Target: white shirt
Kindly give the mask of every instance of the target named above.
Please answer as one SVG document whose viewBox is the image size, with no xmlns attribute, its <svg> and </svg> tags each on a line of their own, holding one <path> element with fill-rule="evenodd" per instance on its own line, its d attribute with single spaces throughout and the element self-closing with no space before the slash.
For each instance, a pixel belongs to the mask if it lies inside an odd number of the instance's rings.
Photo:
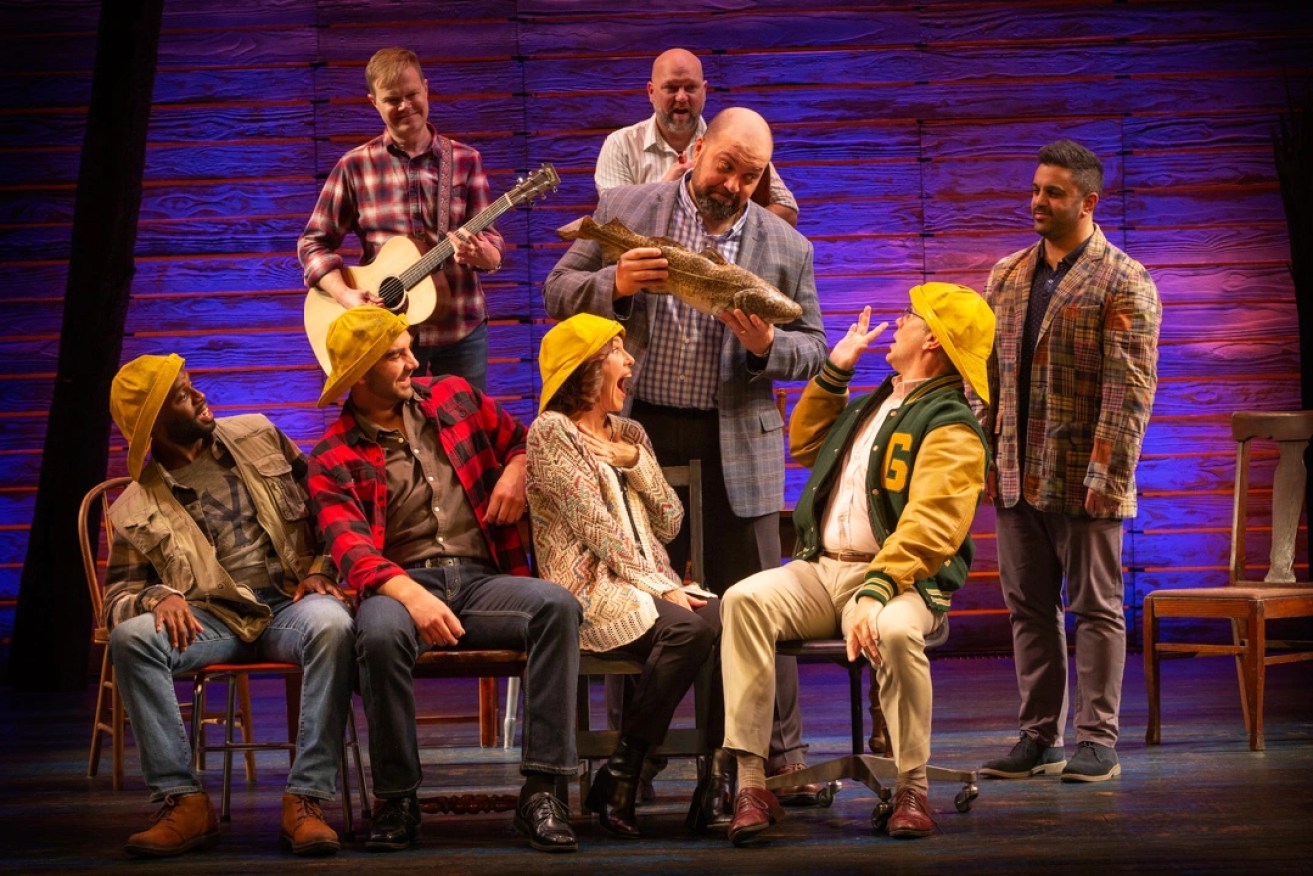
<svg viewBox="0 0 1313 876">
<path fill-rule="evenodd" d="M 900 406 L 907 393 L 924 380 L 904 381 L 874 410 L 858 428 L 850 443 L 823 517 L 820 543 L 823 549 L 834 552 L 855 551 L 874 555 L 879 552 L 880 544 L 870 524 L 869 499 L 866 489 L 868 471 L 874 440 L 882 425 Z"/>
<path fill-rule="evenodd" d="M 595 183 L 598 193 L 617 186 L 658 182 L 681 155 L 660 136 L 655 113 L 648 119 L 615 131 L 608 135 L 600 150 L 595 166 Z M 772 163 L 770 169 L 770 203 L 783 205 L 794 210 L 798 209 L 794 196 L 781 179 Z M 697 131 L 687 151 L 691 154 L 693 142 L 705 133 L 707 125 L 703 118 L 699 117 Z"/>
</svg>

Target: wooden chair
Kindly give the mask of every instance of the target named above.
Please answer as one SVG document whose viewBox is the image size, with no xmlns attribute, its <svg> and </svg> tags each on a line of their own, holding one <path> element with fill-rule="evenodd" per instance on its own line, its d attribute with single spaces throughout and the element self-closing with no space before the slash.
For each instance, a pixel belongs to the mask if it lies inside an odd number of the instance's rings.
<svg viewBox="0 0 1313 876">
<path fill-rule="evenodd" d="M 527 658 L 523 652 L 508 650 L 462 650 L 458 648 L 440 648 L 427 650 L 417 660 L 415 678 L 508 677 L 508 720 L 505 733 L 508 738 L 513 736 L 515 707 L 518 703 L 519 683 Z M 580 801 L 586 797 L 591 774 L 591 761 L 609 756 L 618 738 L 618 731 L 590 729 L 588 681 L 590 677 L 618 674 L 639 674 L 643 665 L 636 661 L 581 654 L 577 708 L 577 748 L 583 767 L 580 778 Z M 690 568 L 694 580 L 703 580 L 703 540 L 701 474 L 700 460 L 692 460 L 688 466 L 662 468 L 672 486 L 689 486 Z M 672 728 L 665 743 L 653 752 L 670 756 L 701 756 L 711 750 L 705 734 L 707 702 L 706 685 L 701 679 L 695 686 L 695 726 L 691 728 Z M 517 799 L 512 795 L 461 794 L 457 795 L 431 795 L 421 798 L 421 807 L 425 812 L 468 813 L 511 810 Z M 453 719 L 430 716 L 416 716 L 419 723 L 442 722 Z M 709 665 L 703 678 L 709 676 Z"/>
<path fill-rule="evenodd" d="M 130 477 L 109 478 L 89 490 L 80 505 L 78 519 L 79 541 L 93 616 L 93 647 L 103 648 L 87 774 L 91 778 L 98 774 L 104 736 L 108 737 L 111 750 L 111 780 L 113 790 L 122 790 L 125 731 L 128 720 L 118 693 L 108 646 L 109 632 L 103 614 L 103 582 L 100 574 L 98 554 L 102 531 L 106 550 L 113 537 L 113 529 L 107 513 L 113 498 L 132 481 Z M 243 738 L 250 738 L 246 716 L 251 714 L 249 689 L 245 678 L 239 681 L 237 693 L 239 706 L 232 718 L 242 727 Z M 208 712 L 201 711 L 201 723 L 220 724 L 226 719 L 223 712 Z M 245 759 L 247 781 L 255 781 L 255 761 L 253 753 L 247 753 Z M 184 719 L 195 721 L 193 702 L 179 703 Z M 98 533 L 93 517 L 96 513 L 101 519 Z M 203 770 L 205 762 L 201 759 L 196 766 Z"/>
<path fill-rule="evenodd" d="M 88 777 L 97 776 L 101 757 L 103 736 L 108 735 L 111 749 L 111 778 L 113 791 L 121 790 L 123 784 L 124 734 L 126 719 L 123 706 L 118 694 L 108 646 L 109 632 L 103 616 L 103 588 L 97 561 L 97 550 L 100 540 L 99 528 L 92 518 L 94 513 L 100 514 L 106 546 L 113 538 L 107 510 L 112 502 L 111 494 L 115 495 L 131 482 L 131 477 L 110 478 L 94 487 L 84 497 L 79 508 L 78 521 L 79 541 L 93 616 L 93 647 L 103 648 L 87 772 Z"/>
<path fill-rule="evenodd" d="M 195 673 L 193 685 L 192 736 L 193 762 L 201 769 L 206 752 L 217 752 L 223 755 L 222 789 L 220 821 L 230 821 L 230 809 L 233 755 L 240 752 L 249 760 L 259 750 L 282 750 L 288 752 L 289 767 L 294 756 L 300 719 L 302 667 L 294 663 L 262 662 L 258 663 L 218 663 L 206 665 Z M 283 679 L 285 688 L 286 718 L 287 731 L 285 741 L 256 741 L 244 732 L 242 741 L 234 738 L 239 698 L 244 714 L 252 714 L 249 681 L 252 676 L 271 676 Z M 349 838 L 354 836 L 354 826 L 349 755 L 354 755 L 356 783 L 361 795 L 363 816 L 367 807 L 365 780 L 355 724 L 354 706 L 349 704 L 345 743 L 340 770 L 344 831 Z M 205 722 L 198 717 L 204 715 L 207 691 L 214 682 L 226 683 L 226 706 L 221 723 L 224 733 L 220 742 L 212 744 L 206 740 Z"/>
<path fill-rule="evenodd" d="M 594 762 L 608 758 L 619 741 L 619 730 L 591 729 L 589 684 L 591 678 L 603 678 L 609 675 L 639 675 L 645 665 L 638 661 L 585 652 L 581 654 L 577 702 L 577 750 L 583 766 L 579 779 L 579 798 L 582 804 L 589 792 Z M 710 684 L 714 668 L 708 661 L 694 682 L 694 723 L 692 727 L 671 727 L 661 745 L 651 751 L 652 755 L 664 757 L 705 757 L 721 742 L 708 739 L 706 733 L 711 705 Z M 704 533 L 701 460 L 693 459 L 685 466 L 662 466 L 662 474 L 673 487 L 687 487 L 689 495 L 686 512 L 689 526 L 689 556 L 686 579 L 705 584 Z"/>
<path fill-rule="evenodd" d="M 445 647 L 431 649 L 420 654 L 413 671 L 413 678 L 475 678 L 479 680 L 480 716 L 492 713 L 495 745 L 496 678 L 506 677 L 518 682 L 528 658 L 524 652 L 506 649 L 466 650 Z M 421 795 L 420 804 L 422 811 L 458 814 L 513 810 L 516 803 L 516 795 L 487 794 Z M 469 715 L 437 715 L 417 713 L 416 722 L 421 725 L 461 722 L 471 720 Z M 486 739 L 484 723 L 480 720 L 481 746 L 492 747 Z M 493 686 L 489 695 L 488 683 Z"/>
<path fill-rule="evenodd" d="M 240 752 L 244 756 L 247 782 L 255 782 L 255 750 L 276 747 L 294 752 L 294 743 L 257 743 L 254 738 L 249 678 L 253 673 L 284 675 L 287 684 L 288 740 L 295 740 L 299 719 L 301 667 L 292 664 L 265 663 L 259 664 L 212 664 L 193 674 L 193 701 L 180 705 L 185 719 L 190 718 L 194 765 L 203 770 L 207 751 L 221 751 L 224 755 L 221 818 L 228 821 L 233 753 Z M 124 738 L 128 721 L 118 689 L 108 646 L 109 632 L 104 617 L 104 587 L 98 559 L 102 531 L 106 548 L 113 540 L 113 529 L 108 513 L 113 497 L 132 481 L 128 476 L 108 479 L 90 489 L 81 502 L 78 517 L 79 541 L 94 620 L 93 643 L 104 647 L 88 765 L 88 777 L 98 774 L 103 735 L 109 736 L 112 754 L 111 773 L 113 790 L 120 790 L 123 784 Z M 227 708 L 221 712 L 206 712 L 205 695 L 209 683 L 220 679 L 228 683 Z M 342 775 L 345 827 L 349 836 L 352 832 L 350 781 L 344 752 Z M 348 747 L 355 752 L 357 778 L 362 795 L 365 787 L 352 710 L 348 725 Z M 204 740 L 205 728 L 212 723 L 224 727 L 224 743 L 210 746 Z M 240 725 L 242 740 L 234 739 L 234 729 Z M 92 518 L 99 513 L 100 527 Z"/>
<path fill-rule="evenodd" d="M 1235 656 L 1241 701 L 1251 751 L 1264 750 L 1263 702 L 1266 667 L 1273 665 L 1313 659 L 1309 644 L 1268 641 L 1266 623 L 1268 619 L 1313 617 L 1313 587 L 1295 582 L 1294 563 L 1296 539 L 1305 496 L 1306 472 L 1303 458 L 1313 434 L 1313 410 L 1275 413 L 1239 412 L 1232 415 L 1232 435 L 1237 445 L 1232 521 L 1229 582 L 1228 586 L 1158 590 L 1147 595 L 1143 601 L 1145 678 L 1149 709 L 1146 743 L 1160 744 L 1160 660 L 1165 656 Z M 1252 441 L 1275 441 L 1280 453 L 1271 488 L 1271 541 L 1268 570 L 1261 580 L 1248 572 L 1246 541 L 1263 527 L 1249 525 Z M 1162 641 L 1162 618 L 1228 619 L 1231 627 L 1231 644 Z M 1277 648 L 1281 653 L 1269 654 L 1269 648 Z"/>
<path fill-rule="evenodd" d="M 703 507 L 701 459 L 692 459 L 686 466 L 663 466 L 662 471 L 668 483 L 675 487 L 686 487 L 690 493 L 687 510 L 690 538 L 687 580 L 705 583 Z M 640 674 L 643 667 L 640 663 L 584 653 L 581 657 L 580 678 L 611 674 Z M 517 675 L 508 681 L 505 717 L 503 725 L 504 748 L 510 749 L 513 744 L 520 689 L 520 680 Z M 587 708 L 587 687 L 581 682 L 580 694 L 585 697 L 582 708 Z M 580 718 L 588 721 L 586 712 L 580 711 Z M 593 740 L 604 740 L 605 736 L 596 736 Z M 611 744 L 613 749 L 615 740 L 612 733 Z M 602 757 L 609 756 L 609 749 Z M 585 722 L 581 727 L 587 729 Z"/>
</svg>

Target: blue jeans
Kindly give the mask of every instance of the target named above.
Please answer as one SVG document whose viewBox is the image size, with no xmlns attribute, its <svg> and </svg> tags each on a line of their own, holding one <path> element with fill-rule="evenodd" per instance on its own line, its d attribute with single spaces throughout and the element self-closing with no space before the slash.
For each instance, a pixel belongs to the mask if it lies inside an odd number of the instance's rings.
<svg viewBox="0 0 1313 876">
<path fill-rule="evenodd" d="M 414 376 L 432 376 L 455 375 L 463 378 L 480 391 L 486 390 L 488 346 L 487 341 L 488 329 L 486 320 L 465 337 L 451 344 L 431 347 L 419 347 L 416 343 L 412 344 L 412 352 L 419 364 Z"/>
<path fill-rule="evenodd" d="M 203 609 L 192 605 L 192 612 L 205 629 L 183 652 L 170 646 L 167 630 L 156 631 L 153 614 L 139 615 L 114 627 L 109 642 L 116 678 L 140 753 L 143 772 L 154 801 L 202 790 L 191 762 L 191 748 L 176 698 L 173 675 L 189 673 L 211 663 L 289 662 L 303 667 L 302 700 L 295 755 L 286 786 L 287 793 L 325 799 L 334 798 L 353 681 L 351 656 L 354 637 L 352 618 L 344 604 L 329 596 L 312 594 L 295 603 L 285 597 L 271 601 L 274 615 L 269 625 L 253 643 L 243 642 L 223 623 Z"/>
<path fill-rule="evenodd" d="M 532 578 L 504 575 L 482 564 L 410 569 L 407 574 L 448 605 L 466 630 L 457 647 L 465 649 L 514 649 L 528 652 L 523 684 L 526 706 L 520 771 L 574 776 L 578 769 L 575 739 L 575 709 L 579 654 L 578 630 L 582 609 L 573 594 L 558 585 Z M 368 722 L 372 786 L 379 799 L 405 797 L 415 792 L 422 780 L 416 731 L 412 670 L 418 655 L 430 648 L 420 638 L 406 607 L 389 596 L 373 595 L 362 600 L 357 612 L 357 658 L 362 697 Z"/>
</svg>

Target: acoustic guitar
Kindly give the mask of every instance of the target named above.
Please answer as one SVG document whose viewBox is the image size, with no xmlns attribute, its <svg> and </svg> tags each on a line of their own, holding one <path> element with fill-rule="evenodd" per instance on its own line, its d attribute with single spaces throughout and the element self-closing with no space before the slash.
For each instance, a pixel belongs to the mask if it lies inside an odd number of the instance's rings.
<svg viewBox="0 0 1313 876">
<path fill-rule="evenodd" d="M 350 287 L 372 291 L 382 299 L 385 307 L 395 313 L 404 313 L 411 325 L 422 322 L 436 312 L 443 313 L 449 305 L 449 291 L 443 278 L 435 273 L 454 254 L 454 246 L 445 237 L 425 253 L 414 240 L 405 236 L 397 236 L 387 240 L 370 264 L 342 267 L 343 277 Z M 475 234 L 489 227 L 504 212 L 514 206 L 530 202 L 556 189 L 559 183 L 558 174 L 550 164 L 544 163 L 539 169 L 461 226 L 460 231 Z M 326 374 L 331 372 L 326 346 L 327 330 L 332 321 L 346 309 L 330 295 L 316 287 L 308 291 L 304 305 L 304 325 L 309 342 L 320 365 Z"/>
</svg>

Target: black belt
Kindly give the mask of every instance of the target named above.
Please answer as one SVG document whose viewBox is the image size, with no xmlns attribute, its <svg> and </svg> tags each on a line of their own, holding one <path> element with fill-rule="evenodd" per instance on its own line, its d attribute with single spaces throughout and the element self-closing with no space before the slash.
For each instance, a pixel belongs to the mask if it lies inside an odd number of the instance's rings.
<svg viewBox="0 0 1313 876">
<path fill-rule="evenodd" d="M 857 551 L 833 551 L 821 549 L 820 554 L 826 557 L 843 562 L 868 563 L 872 562 L 875 558 L 875 554 Z"/>
<path fill-rule="evenodd" d="M 479 558 L 471 557 L 447 556 L 436 556 L 414 563 L 413 568 L 430 568 L 465 565 L 487 565 L 488 561 Z"/>
</svg>

